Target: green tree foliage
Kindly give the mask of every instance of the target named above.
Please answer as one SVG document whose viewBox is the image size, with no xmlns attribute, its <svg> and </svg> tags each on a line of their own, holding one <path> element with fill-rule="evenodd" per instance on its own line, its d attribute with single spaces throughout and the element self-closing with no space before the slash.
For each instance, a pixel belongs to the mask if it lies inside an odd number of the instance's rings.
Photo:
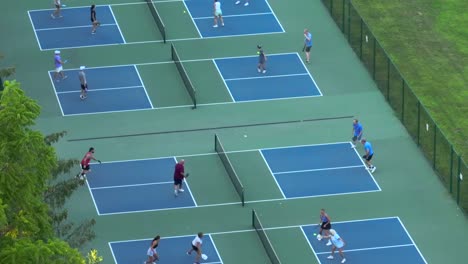
<svg viewBox="0 0 468 264">
<path fill-rule="evenodd" d="M 77 180 L 73 177 L 64 178 L 59 176 L 65 175 L 69 175 L 72 169 L 79 164 L 79 160 L 70 159 L 66 160 L 58 159 L 58 165 L 51 173 L 52 177 L 49 182 L 49 186 L 44 194 L 44 200 L 49 206 L 51 211 L 52 225 L 56 235 L 60 238 L 68 242 L 71 247 L 78 248 L 82 248 L 86 243 L 95 238 L 95 234 L 92 228 L 96 223 L 94 219 L 85 220 L 77 225 L 74 223 L 67 221 L 68 215 L 68 210 L 64 209 L 65 202 L 73 193 L 76 189 L 84 184 L 84 181 Z M 63 131 L 62 132 L 56 133 L 46 136 L 45 140 L 46 144 L 51 145 L 59 141 L 67 132 Z"/>
<path fill-rule="evenodd" d="M 3 89 L 3 80 L 8 77 L 14 74 L 15 72 L 15 68 L 13 67 L 2 67 L 4 68 L 0 68 L 0 91 L 4 90 Z M 4 58 L 0 53 L 0 60 Z"/>
<path fill-rule="evenodd" d="M 61 263 L 82 264 L 86 263 L 84 258 L 77 249 L 73 249 L 69 244 L 55 237 L 52 223 L 56 215 L 50 213 L 52 209 L 44 201 L 45 199 L 54 200 L 56 205 L 64 205 L 61 199 L 51 199 L 50 189 L 58 187 L 50 184 L 54 178 L 53 174 L 58 173 L 62 170 L 59 166 L 55 152 L 52 146 L 53 138 L 45 138 L 40 132 L 30 129 L 40 112 L 40 108 L 36 102 L 26 96 L 16 81 L 5 81 L 5 89 L 0 96 L 0 234 L 0 263 Z M 49 196 L 45 195 L 49 192 Z"/>
</svg>

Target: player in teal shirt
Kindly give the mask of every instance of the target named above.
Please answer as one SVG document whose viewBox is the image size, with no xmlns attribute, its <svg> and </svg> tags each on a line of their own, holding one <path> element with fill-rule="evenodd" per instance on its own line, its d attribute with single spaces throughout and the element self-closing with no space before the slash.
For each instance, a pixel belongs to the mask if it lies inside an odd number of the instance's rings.
<svg viewBox="0 0 468 264">
<path fill-rule="evenodd" d="M 372 173 L 375 172 L 376 168 L 375 166 L 370 163 L 372 162 L 370 162 L 374 154 L 374 152 L 371 143 L 366 140 L 367 139 L 362 139 L 361 142 L 364 145 L 365 155 L 363 155 L 363 157 L 368 168 Z"/>
</svg>

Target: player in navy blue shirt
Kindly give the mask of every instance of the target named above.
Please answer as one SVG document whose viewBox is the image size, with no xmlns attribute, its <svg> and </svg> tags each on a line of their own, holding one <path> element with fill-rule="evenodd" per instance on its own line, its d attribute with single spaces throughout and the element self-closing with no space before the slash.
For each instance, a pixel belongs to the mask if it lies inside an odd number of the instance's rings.
<svg viewBox="0 0 468 264">
<path fill-rule="evenodd" d="M 367 141 L 367 140 L 363 138 L 360 142 L 364 145 L 365 155 L 363 155 L 363 157 L 367 166 L 371 173 L 374 173 L 376 169 L 377 168 L 373 165 L 370 162 L 374 154 L 374 152 L 371 143 Z"/>
<path fill-rule="evenodd" d="M 352 141 L 353 141 L 352 146 L 354 149 L 356 146 L 356 142 L 360 140 L 361 140 L 363 132 L 363 128 L 361 124 L 359 123 L 358 119 L 354 119 L 353 122 L 353 131 L 352 129 L 353 134 Z"/>
</svg>

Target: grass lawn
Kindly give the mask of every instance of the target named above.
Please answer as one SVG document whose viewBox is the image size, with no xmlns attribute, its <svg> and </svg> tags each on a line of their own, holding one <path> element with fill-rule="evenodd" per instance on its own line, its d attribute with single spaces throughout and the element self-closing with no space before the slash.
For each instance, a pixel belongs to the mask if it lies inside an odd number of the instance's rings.
<svg viewBox="0 0 468 264">
<path fill-rule="evenodd" d="M 440 128 L 454 146 L 455 150 L 467 160 L 468 154 L 468 36 L 468 0 L 409 0 L 405 1 L 367 0 L 352 0 L 355 6 L 379 41 L 390 56 L 404 77 L 438 124 Z"/>
</svg>

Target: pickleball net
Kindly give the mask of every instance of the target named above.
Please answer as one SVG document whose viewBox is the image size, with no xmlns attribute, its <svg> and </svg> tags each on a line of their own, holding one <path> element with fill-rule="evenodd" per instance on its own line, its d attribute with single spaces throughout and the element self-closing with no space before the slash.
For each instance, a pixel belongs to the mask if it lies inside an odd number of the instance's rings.
<svg viewBox="0 0 468 264">
<path fill-rule="evenodd" d="M 252 225 L 253 227 L 256 231 L 259 237 L 272 264 L 281 264 L 281 262 L 276 252 L 273 247 L 271 242 L 267 235 L 265 230 L 255 210 L 252 210 Z"/>
<path fill-rule="evenodd" d="M 172 60 L 173 60 L 184 83 L 184 85 L 193 103 L 193 108 L 196 108 L 197 104 L 196 95 L 196 91 L 189 77 L 188 76 L 187 72 L 181 61 L 177 51 L 174 45 L 172 43 L 171 46 L 171 54 Z"/>
<path fill-rule="evenodd" d="M 243 206 L 245 205 L 244 190 L 244 188 L 238 176 L 233 167 L 231 162 L 228 157 L 222 144 L 217 135 L 215 133 L 215 150 L 218 154 L 225 168 L 241 200 Z"/>
<path fill-rule="evenodd" d="M 153 0 L 146 0 L 147 3 L 151 13 L 163 38 L 164 43 L 166 43 L 166 28 L 153 2 L 151 1 Z"/>
</svg>

